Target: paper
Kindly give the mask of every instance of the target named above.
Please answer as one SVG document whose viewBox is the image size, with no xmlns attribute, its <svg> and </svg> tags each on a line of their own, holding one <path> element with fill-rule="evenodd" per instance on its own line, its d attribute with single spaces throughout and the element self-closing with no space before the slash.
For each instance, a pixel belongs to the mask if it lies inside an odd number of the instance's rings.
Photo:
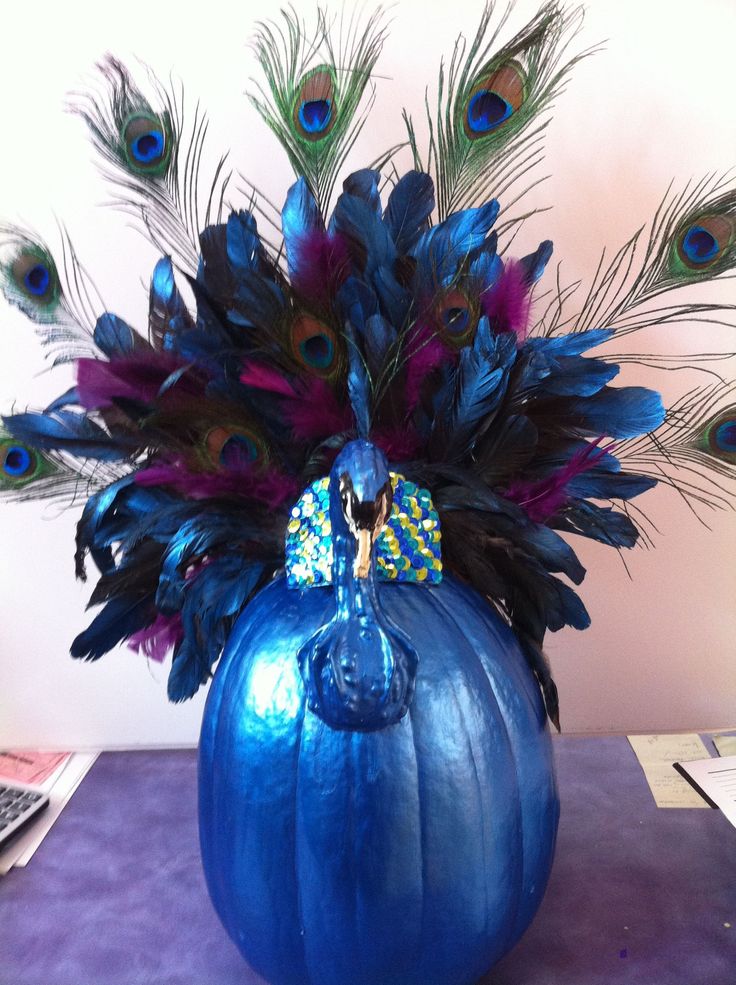
<svg viewBox="0 0 736 985">
<path fill-rule="evenodd" d="M 55 753 L 20 750 L 14 751 L 0 751 L 0 778 L 12 782 L 34 785 L 42 784 L 46 780 L 69 758 L 70 753 Z"/>
<path fill-rule="evenodd" d="M 727 735 L 717 735 L 713 737 L 713 741 L 720 757 L 728 757 L 736 755 L 736 735 L 729 734 Z"/>
<path fill-rule="evenodd" d="M 43 813 L 30 825 L 28 829 L 17 836 L 0 854 L 0 876 L 4 875 L 14 866 L 25 866 L 44 839 L 97 757 L 98 753 L 73 753 L 58 771 L 40 785 L 50 794 L 50 803 Z"/>
<path fill-rule="evenodd" d="M 634 735 L 627 737 L 639 761 L 658 807 L 665 808 L 706 808 L 710 807 L 685 779 L 673 768 L 673 763 L 708 758 L 708 752 L 698 734 L 681 734 L 665 735 Z"/>
<path fill-rule="evenodd" d="M 710 758 L 676 764 L 678 768 L 690 776 L 692 780 L 709 799 L 719 808 L 732 824 L 736 827 L 736 755 L 717 758 Z"/>
</svg>

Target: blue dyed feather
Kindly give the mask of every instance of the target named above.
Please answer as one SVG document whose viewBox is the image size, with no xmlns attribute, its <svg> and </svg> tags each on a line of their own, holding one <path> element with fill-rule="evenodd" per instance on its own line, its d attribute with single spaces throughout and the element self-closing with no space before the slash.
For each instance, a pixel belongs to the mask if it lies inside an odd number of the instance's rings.
<svg viewBox="0 0 736 985">
<path fill-rule="evenodd" d="M 76 387 L 72 387 L 66 391 L 45 408 L 43 412 L 44 415 L 49 415 L 68 406 L 79 406 L 79 396 Z"/>
<path fill-rule="evenodd" d="M 166 256 L 158 260 L 152 275 L 149 297 L 149 334 L 152 344 L 157 348 L 171 348 L 173 335 L 191 325 L 191 318 L 175 282 L 173 266 L 170 257 Z"/>
<path fill-rule="evenodd" d="M 356 265 L 368 277 L 380 267 L 390 267 L 396 258 L 396 249 L 388 229 L 381 220 L 380 216 L 369 202 L 350 194 L 343 193 L 338 200 L 330 222 L 330 232 L 342 236 L 350 244 Z"/>
<path fill-rule="evenodd" d="M 230 213 L 226 225 L 226 252 L 230 268 L 236 280 L 256 267 L 263 253 L 263 249 L 257 229 L 257 224 L 254 216 L 249 211 L 242 210 Z"/>
<path fill-rule="evenodd" d="M 539 245 L 536 251 L 522 258 L 519 262 L 523 272 L 523 278 L 525 283 L 530 286 L 537 282 L 541 277 L 553 252 L 553 243 L 547 239 Z"/>
<path fill-rule="evenodd" d="M 636 527 L 629 517 L 611 507 L 606 507 L 580 499 L 570 500 L 561 515 L 551 518 L 549 523 L 557 529 L 586 537 L 615 548 L 631 548 L 635 545 L 639 535 Z"/>
<path fill-rule="evenodd" d="M 38 449 L 64 451 L 79 458 L 92 458 L 104 461 L 117 461 L 127 457 L 129 450 L 121 446 L 98 425 L 84 414 L 65 410 L 57 410 L 51 415 L 30 412 L 2 417 L 3 424 L 14 437 Z"/>
<path fill-rule="evenodd" d="M 178 702 L 191 697 L 208 679 L 225 643 L 232 624 L 255 590 L 263 574 L 263 565 L 249 561 L 241 555 L 224 555 L 201 570 L 185 588 L 181 613 L 185 636 L 174 655 L 168 682 L 168 696 L 171 701 Z"/>
<path fill-rule="evenodd" d="M 345 331 L 348 347 L 348 355 L 349 363 L 347 384 L 350 402 L 355 418 L 358 437 L 368 439 L 371 423 L 370 405 L 371 401 L 371 390 L 365 362 L 352 327 L 348 322 Z"/>
<path fill-rule="evenodd" d="M 71 645 L 70 652 L 73 657 L 88 660 L 96 660 L 136 632 L 153 622 L 155 615 L 152 594 L 141 597 L 123 597 L 115 598 L 106 603 L 87 629 L 77 636 Z"/>
<path fill-rule="evenodd" d="M 381 217 L 382 209 L 379 191 L 380 172 L 367 168 L 354 172 L 343 181 L 343 191 L 348 195 L 354 196 L 364 201 L 377 217 Z"/>
<path fill-rule="evenodd" d="M 487 318 L 482 318 L 478 329 L 474 346 L 462 349 L 452 388 L 442 410 L 435 419 L 435 426 L 430 445 L 430 451 L 448 461 L 459 459 L 470 451 L 484 429 L 488 427 L 506 392 L 510 368 L 516 353 L 515 338 L 508 333 L 491 337 Z"/>
<path fill-rule="evenodd" d="M 157 607 L 165 614 L 180 611 L 187 585 L 186 574 L 187 568 L 192 561 L 216 549 L 237 543 L 248 532 L 237 516 L 209 512 L 192 518 L 181 524 L 168 541 L 162 564 L 156 600 Z"/>
<path fill-rule="evenodd" d="M 105 312 L 97 320 L 93 336 L 95 344 L 104 354 L 110 358 L 120 357 L 132 354 L 136 348 L 146 344 L 144 339 L 135 332 L 123 319 L 109 312 Z"/>
<path fill-rule="evenodd" d="M 410 170 L 397 183 L 389 196 L 384 214 L 384 222 L 392 238 L 399 256 L 410 254 L 423 234 L 428 230 L 430 218 L 435 207 L 434 185 L 428 174 Z"/>
<path fill-rule="evenodd" d="M 593 397 L 569 402 L 566 413 L 576 429 L 595 436 L 606 435 L 619 439 L 626 439 L 654 431 L 664 421 L 665 411 L 661 396 L 656 392 L 640 387 L 604 388 Z"/>
<path fill-rule="evenodd" d="M 433 291 L 449 285 L 455 277 L 460 265 L 470 253 L 480 247 L 498 216 L 499 202 L 492 200 L 477 208 L 467 209 L 453 214 L 421 235 L 410 254 L 417 260 L 418 274 L 426 286 Z"/>
</svg>

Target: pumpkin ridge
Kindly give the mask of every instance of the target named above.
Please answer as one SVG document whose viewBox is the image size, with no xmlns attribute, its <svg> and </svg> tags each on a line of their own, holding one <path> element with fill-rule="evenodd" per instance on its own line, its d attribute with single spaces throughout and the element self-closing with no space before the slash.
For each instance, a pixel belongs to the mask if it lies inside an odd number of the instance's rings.
<svg viewBox="0 0 736 985">
<path fill-rule="evenodd" d="M 479 656 L 475 647 L 476 659 L 482 677 L 487 684 L 488 690 L 497 713 L 497 718 L 505 738 L 505 746 L 514 763 L 513 777 L 515 781 L 516 827 L 521 831 L 523 844 L 523 811 L 521 805 L 521 792 L 518 771 L 516 767 L 517 752 L 508 727 L 506 717 L 494 686 L 494 680 L 487 670 Z M 521 895 L 524 883 L 524 851 L 520 853 L 518 880 L 515 894 L 514 919 L 510 920 L 508 932 L 499 953 L 504 954 L 513 943 L 514 929 L 520 908 Z M 434 599 L 435 603 L 443 610 L 445 615 L 457 628 L 459 633 L 472 645 L 474 641 L 467 631 L 467 627 L 461 626 L 445 597 L 446 592 L 436 591 Z M 476 783 L 480 791 L 480 782 L 475 754 L 467 727 L 466 729 Z M 465 715 L 455 692 L 454 684 L 450 678 L 450 685 L 457 703 L 461 719 L 465 725 Z M 487 875 L 484 879 L 484 887 L 486 898 L 486 912 L 488 921 L 488 882 Z M 485 808 L 483 796 L 479 794 L 479 806 L 485 822 Z M 484 849 L 483 854 L 486 858 L 485 824 L 481 827 Z M 454 579 L 448 578 L 445 583 L 455 588 Z"/>
</svg>

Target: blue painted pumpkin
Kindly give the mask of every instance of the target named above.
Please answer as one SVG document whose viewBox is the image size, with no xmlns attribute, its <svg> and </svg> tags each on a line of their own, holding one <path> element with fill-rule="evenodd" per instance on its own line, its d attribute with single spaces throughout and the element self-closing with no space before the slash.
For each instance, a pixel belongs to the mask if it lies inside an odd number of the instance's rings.
<svg viewBox="0 0 736 985">
<path fill-rule="evenodd" d="M 433 587 L 373 582 L 373 571 L 361 580 L 352 565 L 359 538 L 350 536 L 351 505 L 341 511 L 337 480 L 349 474 L 344 465 L 357 450 L 349 445 L 331 473 L 335 589 L 292 590 L 282 575 L 264 589 L 239 618 L 216 673 L 205 710 L 200 747 L 200 825 L 202 857 L 210 894 L 223 924 L 252 967 L 273 985 L 471 985 L 516 942 L 531 920 L 545 891 L 553 854 L 559 810 L 549 736 L 539 689 L 509 628 L 479 595 L 449 576 Z M 385 636 L 386 688 L 376 687 L 376 633 L 369 633 L 361 656 L 360 618 L 367 615 Z M 356 657 L 342 699 L 331 671 L 323 673 L 334 640 L 344 665 L 346 644 Z M 350 483 L 360 502 L 378 502 L 387 477 L 378 453 L 375 481 Z M 401 688 L 392 687 L 394 663 L 404 660 Z"/>
</svg>

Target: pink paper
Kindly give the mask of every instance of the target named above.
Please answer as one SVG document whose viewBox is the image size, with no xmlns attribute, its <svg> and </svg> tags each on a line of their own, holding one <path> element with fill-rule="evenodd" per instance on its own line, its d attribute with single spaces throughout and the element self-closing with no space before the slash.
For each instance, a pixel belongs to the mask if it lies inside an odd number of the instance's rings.
<svg viewBox="0 0 736 985">
<path fill-rule="evenodd" d="M 19 751 L 0 751 L 0 779 L 28 784 L 41 784 L 63 763 L 69 758 L 70 753 L 45 752 L 21 750 Z"/>
</svg>

